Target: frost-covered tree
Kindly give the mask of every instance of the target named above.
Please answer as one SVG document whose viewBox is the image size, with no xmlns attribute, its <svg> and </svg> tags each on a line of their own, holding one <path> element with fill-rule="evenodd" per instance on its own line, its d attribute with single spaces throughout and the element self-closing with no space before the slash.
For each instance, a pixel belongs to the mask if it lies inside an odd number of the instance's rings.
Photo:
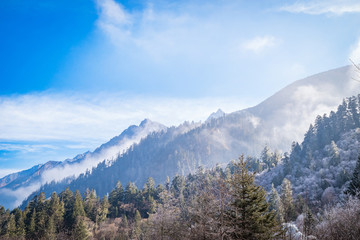
<svg viewBox="0 0 360 240">
<path fill-rule="evenodd" d="M 284 209 L 279 195 L 273 184 L 272 183 L 271 193 L 270 191 L 269 198 L 269 204 L 270 202 L 269 210 L 273 210 L 275 211 L 277 216 L 277 220 L 280 222 L 284 222 Z"/>
<path fill-rule="evenodd" d="M 351 181 L 346 191 L 346 193 L 354 196 L 357 195 L 359 196 L 360 190 L 360 156 L 359 156 L 355 167 Z"/>
<path fill-rule="evenodd" d="M 281 197 L 280 195 L 281 200 L 284 210 L 284 220 L 287 222 L 291 221 L 294 217 L 295 211 L 292 194 L 292 186 L 290 181 L 286 178 L 285 178 L 281 186 Z"/>
<path fill-rule="evenodd" d="M 268 169 L 270 169 L 272 166 L 272 157 L 273 155 L 268 146 L 265 146 L 261 153 L 261 158 L 260 156 L 261 161 L 265 164 Z"/>
</svg>

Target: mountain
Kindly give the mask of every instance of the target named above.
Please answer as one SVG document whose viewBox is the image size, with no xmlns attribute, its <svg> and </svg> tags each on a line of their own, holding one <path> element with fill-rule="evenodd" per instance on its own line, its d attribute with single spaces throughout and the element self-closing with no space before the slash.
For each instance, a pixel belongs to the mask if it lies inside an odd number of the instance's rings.
<svg viewBox="0 0 360 240">
<path fill-rule="evenodd" d="M 207 118 L 206 122 L 210 122 L 213 118 L 214 119 L 220 118 L 225 116 L 225 112 L 224 112 L 220 109 L 217 110 L 217 111 L 213 113 Z"/>
<path fill-rule="evenodd" d="M 360 151 L 360 94 L 345 99 L 336 109 L 328 114 L 317 117 L 314 124 L 310 125 L 301 144 L 294 142 L 292 148 L 290 155 L 286 156 L 282 159 L 282 163 L 258 175 L 257 181 L 269 191 L 273 183 L 280 191 L 280 185 L 285 177 L 290 180 L 293 186 L 294 195 L 306 199 L 308 205 L 318 210 L 325 205 L 333 205 L 347 198 L 344 193 L 347 188 L 351 179 Z"/>
<path fill-rule="evenodd" d="M 140 188 L 151 175 L 157 183 L 164 182 L 167 176 L 171 177 L 177 174 L 185 174 L 193 172 L 200 166 L 211 167 L 218 163 L 225 164 L 238 157 L 242 153 L 249 155 L 258 155 L 265 145 L 281 151 L 289 151 L 290 144 L 293 140 L 301 141 L 304 133 L 317 115 L 328 112 L 339 104 L 344 97 L 352 95 L 356 92 L 351 76 L 352 67 L 344 67 L 322 73 L 297 81 L 278 92 L 258 105 L 250 108 L 224 115 L 221 111 L 211 115 L 205 123 L 191 123 L 187 122 L 177 127 L 171 127 L 148 135 L 139 142 L 133 145 L 125 152 L 112 160 L 111 165 L 106 161 L 101 162 L 98 166 L 77 177 L 68 178 L 61 181 L 48 183 L 41 187 L 40 191 L 44 191 L 47 196 L 53 191 L 60 191 L 69 186 L 71 190 L 79 189 L 83 193 L 87 188 L 95 189 L 101 197 L 111 191 L 117 180 L 126 183 L 130 181 L 135 182 Z"/>
<path fill-rule="evenodd" d="M 100 162 L 106 160 L 108 165 L 110 165 L 113 159 L 127 150 L 132 145 L 138 142 L 152 132 L 162 131 L 167 128 L 163 125 L 146 119 L 139 124 L 139 126 L 131 126 L 122 132 L 120 135 L 113 138 L 111 140 L 97 148 L 92 152 L 88 152 L 78 155 L 72 159 L 67 159 L 62 162 L 50 161 L 44 164 L 40 164 L 26 170 L 8 175 L 0 179 L 0 204 L 6 207 L 12 207 L 17 205 L 32 192 L 40 188 L 40 186 L 48 182 L 61 180 L 67 177 L 76 177 L 87 170 L 95 166 Z"/>
</svg>

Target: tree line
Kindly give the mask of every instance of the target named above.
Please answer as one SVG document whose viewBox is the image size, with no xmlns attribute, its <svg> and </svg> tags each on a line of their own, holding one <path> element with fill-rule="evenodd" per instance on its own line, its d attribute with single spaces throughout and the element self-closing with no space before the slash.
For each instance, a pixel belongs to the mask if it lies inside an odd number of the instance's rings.
<svg viewBox="0 0 360 240">
<path fill-rule="evenodd" d="M 156 185 L 151 176 L 140 191 L 133 183 L 129 182 L 124 189 L 119 181 L 113 190 L 101 200 L 94 190 L 87 190 L 83 195 L 78 191 L 73 192 L 68 188 L 57 195 L 54 191 L 48 199 L 43 192 L 31 200 L 24 210 L 16 208 L 11 211 L 0 207 L 0 239 L 6 239 L 164 239 L 222 239 L 226 240 L 237 239 L 294 239 L 298 233 L 304 238 L 315 236 L 319 239 L 355 239 L 360 228 L 353 227 L 360 222 L 356 221 L 359 211 L 360 202 L 357 197 L 360 189 L 360 157 L 355 169 L 351 183 L 346 193 L 350 196 L 348 201 L 330 209 L 311 209 L 303 198 L 294 198 L 291 182 L 285 178 L 282 183 L 280 195 L 273 186 L 268 195 L 263 188 L 255 184 L 255 172 L 249 170 L 249 163 L 242 155 L 238 161 L 234 161 L 224 169 L 218 167 L 208 170 L 199 168 L 197 173 L 186 176 L 175 176 L 170 183 L 169 177 L 164 185 Z M 301 230 L 297 233 L 293 231 L 294 226 L 288 223 L 300 221 Z M 343 231 L 348 231 L 348 238 L 341 235 Z M 327 231 L 331 226 L 331 232 Z"/>
</svg>

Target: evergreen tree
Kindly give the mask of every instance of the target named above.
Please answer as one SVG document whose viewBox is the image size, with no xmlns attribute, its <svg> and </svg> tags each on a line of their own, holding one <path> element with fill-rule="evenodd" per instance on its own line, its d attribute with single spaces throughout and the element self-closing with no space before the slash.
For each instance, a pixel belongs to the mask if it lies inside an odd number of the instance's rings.
<svg viewBox="0 0 360 240">
<path fill-rule="evenodd" d="M 16 223 L 16 234 L 19 240 L 20 239 L 24 239 L 25 237 L 26 231 L 24 219 L 25 213 L 21 211 L 17 211 L 15 215 Z"/>
<path fill-rule="evenodd" d="M 133 230 L 133 237 L 136 237 L 136 239 L 141 239 L 141 219 L 142 219 L 139 211 L 137 209 L 135 215 L 135 220 Z"/>
<path fill-rule="evenodd" d="M 303 228 L 305 237 L 306 237 L 312 234 L 314 230 L 315 226 L 315 219 L 311 211 L 307 206 L 305 212 Z"/>
<path fill-rule="evenodd" d="M 356 164 L 351 181 L 346 191 L 344 192 L 351 195 L 360 197 L 359 192 L 360 194 L 360 156 L 359 156 L 357 161 Z"/>
<path fill-rule="evenodd" d="M 166 178 L 165 189 L 168 191 L 170 191 L 170 180 L 168 175 Z"/>
<path fill-rule="evenodd" d="M 75 227 L 74 226 L 73 236 L 75 240 L 86 240 L 90 238 L 90 235 L 88 230 L 85 224 L 83 217 L 79 216 L 76 220 Z"/>
<path fill-rule="evenodd" d="M 331 141 L 330 146 L 329 153 L 330 161 L 330 165 L 335 166 L 336 166 L 340 163 L 340 159 L 339 150 L 335 142 L 333 141 Z"/>
<path fill-rule="evenodd" d="M 49 216 L 51 217 L 57 233 L 58 233 L 62 230 L 63 226 L 64 214 L 64 204 L 61 200 L 61 203 L 60 200 L 56 193 L 57 192 L 53 192 L 51 196 L 50 202 L 49 205 Z"/>
<path fill-rule="evenodd" d="M 14 214 L 10 214 L 9 218 L 6 225 L 6 236 L 8 236 L 10 238 L 14 238 L 17 234 L 16 223 Z"/>
<path fill-rule="evenodd" d="M 267 169 L 269 169 L 273 167 L 272 161 L 273 159 L 273 155 L 268 146 L 265 146 L 261 153 L 261 158 L 260 156 L 261 161 L 265 164 Z"/>
<path fill-rule="evenodd" d="M 294 203 L 293 205 L 292 189 L 291 182 L 287 179 L 285 178 L 281 186 L 281 200 L 284 210 L 284 220 L 287 222 L 291 221 L 294 217 L 295 213 Z"/>
<path fill-rule="evenodd" d="M 31 214 L 30 212 L 30 217 L 29 222 L 27 226 L 27 238 L 30 239 L 35 239 L 36 233 L 36 210 L 37 209 L 33 208 Z"/>
<path fill-rule="evenodd" d="M 84 207 L 84 208 L 86 215 L 89 218 L 94 222 L 98 221 L 97 220 L 97 209 L 98 201 L 97 199 L 95 190 L 89 191 L 88 188 L 85 194 Z"/>
<path fill-rule="evenodd" d="M 103 222 L 101 221 L 105 221 L 109 211 L 109 204 L 108 197 L 106 196 L 104 196 L 103 201 L 101 203 L 101 208 L 98 214 L 99 214 L 98 223 Z"/>
<path fill-rule="evenodd" d="M 36 234 L 37 238 L 41 239 L 42 238 L 45 236 L 46 228 L 46 222 L 48 214 L 47 213 L 47 209 L 45 201 L 45 194 L 42 192 L 41 192 L 38 197 L 36 209 Z"/>
<path fill-rule="evenodd" d="M 72 229 L 74 222 L 73 217 L 73 213 L 74 199 L 73 192 L 67 187 L 64 191 L 59 194 L 60 199 L 64 204 L 64 226 L 67 233 L 69 234 Z"/>
<path fill-rule="evenodd" d="M 85 216 L 85 212 L 83 206 L 83 200 L 81 195 L 79 191 L 77 190 L 76 189 L 75 195 L 75 199 L 73 209 L 73 216 L 74 222 L 78 216 Z"/>
<path fill-rule="evenodd" d="M 126 215 L 123 215 L 122 218 L 121 226 L 120 227 L 120 231 L 122 239 L 129 239 L 129 226 L 128 221 Z"/>
<path fill-rule="evenodd" d="M 269 204 L 270 202 L 269 210 L 274 210 L 276 213 L 278 222 L 284 222 L 284 209 L 279 195 L 273 184 L 272 183 L 272 188 L 269 197 Z"/>
<path fill-rule="evenodd" d="M 45 238 L 48 240 L 55 240 L 56 238 L 56 227 L 54 221 L 54 215 L 49 217 L 47 223 L 46 221 L 46 225 Z"/>
<path fill-rule="evenodd" d="M 242 155 L 239 162 L 235 163 L 235 171 L 229 182 L 230 186 L 230 193 L 232 198 L 230 204 L 230 209 L 227 215 L 229 223 L 232 227 L 230 234 L 233 239 L 253 240 L 258 239 L 275 239 L 281 232 L 281 228 L 279 224 L 276 220 L 276 216 L 274 212 L 269 211 L 269 205 L 266 201 L 266 193 L 264 189 L 254 184 L 254 173 L 250 173 Z"/>
<path fill-rule="evenodd" d="M 117 217 L 119 217 L 120 213 L 119 212 L 119 208 L 121 204 L 123 201 L 124 191 L 122 185 L 120 181 L 117 181 L 115 189 L 110 193 L 109 200 L 110 206 L 109 213 L 110 211 L 110 216 L 114 218 Z"/>
</svg>

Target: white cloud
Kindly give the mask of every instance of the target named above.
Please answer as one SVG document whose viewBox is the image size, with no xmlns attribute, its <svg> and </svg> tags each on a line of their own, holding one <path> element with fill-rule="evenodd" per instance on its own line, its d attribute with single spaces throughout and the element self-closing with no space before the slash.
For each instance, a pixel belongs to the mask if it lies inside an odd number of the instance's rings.
<svg viewBox="0 0 360 240">
<path fill-rule="evenodd" d="M 176 98 L 162 98 L 114 94 L 82 95 L 60 94 L 40 93 L 0 98 L 0 139 L 11 141 L 46 141 L 51 140 L 70 141 L 76 146 L 99 144 L 119 134 L 130 125 L 137 124 L 145 118 L 160 122 L 166 125 L 177 125 L 187 120 L 194 121 L 204 120 L 216 109 L 221 108 L 229 112 L 250 106 L 253 102 L 245 103 L 239 99 L 231 98 L 190 98 L 186 99 Z M 29 146 L 24 146 L 2 143 L 0 149 L 21 150 Z M 36 145 L 31 148 L 51 148 L 51 145 Z"/>
<path fill-rule="evenodd" d="M 355 0 L 340 0 L 342 1 L 336 0 L 319 0 L 317 1 L 303 1 L 297 2 L 293 4 L 281 7 L 279 11 L 285 11 L 293 13 L 302 13 L 306 14 L 315 15 L 326 14 L 341 15 L 349 13 L 360 13 L 360 5 L 359 1 Z"/>
<path fill-rule="evenodd" d="M 350 52 L 349 57 L 354 63 L 359 64 L 360 62 L 360 37 L 355 44 L 351 47 L 351 51 Z"/>
<path fill-rule="evenodd" d="M 12 173 L 21 171 L 24 169 L 20 169 L 6 168 L 8 169 L 1 168 L 0 171 L 0 178 L 1 178 Z"/>
<path fill-rule="evenodd" d="M 41 184 L 40 183 L 36 183 L 25 187 L 21 187 L 15 190 L 12 190 L 5 188 L 0 189 L 0 194 L 4 195 L 5 196 L 13 198 L 15 200 L 12 202 L 8 204 L 11 205 L 10 208 L 18 207 L 23 201 L 26 197 L 27 197 L 32 193 L 37 190 L 41 187 Z"/>
<path fill-rule="evenodd" d="M 275 37 L 271 36 L 264 36 L 262 37 L 256 37 L 243 43 L 242 46 L 243 49 L 251 51 L 257 53 L 259 53 L 266 49 L 274 46 L 279 42 Z"/>
</svg>

